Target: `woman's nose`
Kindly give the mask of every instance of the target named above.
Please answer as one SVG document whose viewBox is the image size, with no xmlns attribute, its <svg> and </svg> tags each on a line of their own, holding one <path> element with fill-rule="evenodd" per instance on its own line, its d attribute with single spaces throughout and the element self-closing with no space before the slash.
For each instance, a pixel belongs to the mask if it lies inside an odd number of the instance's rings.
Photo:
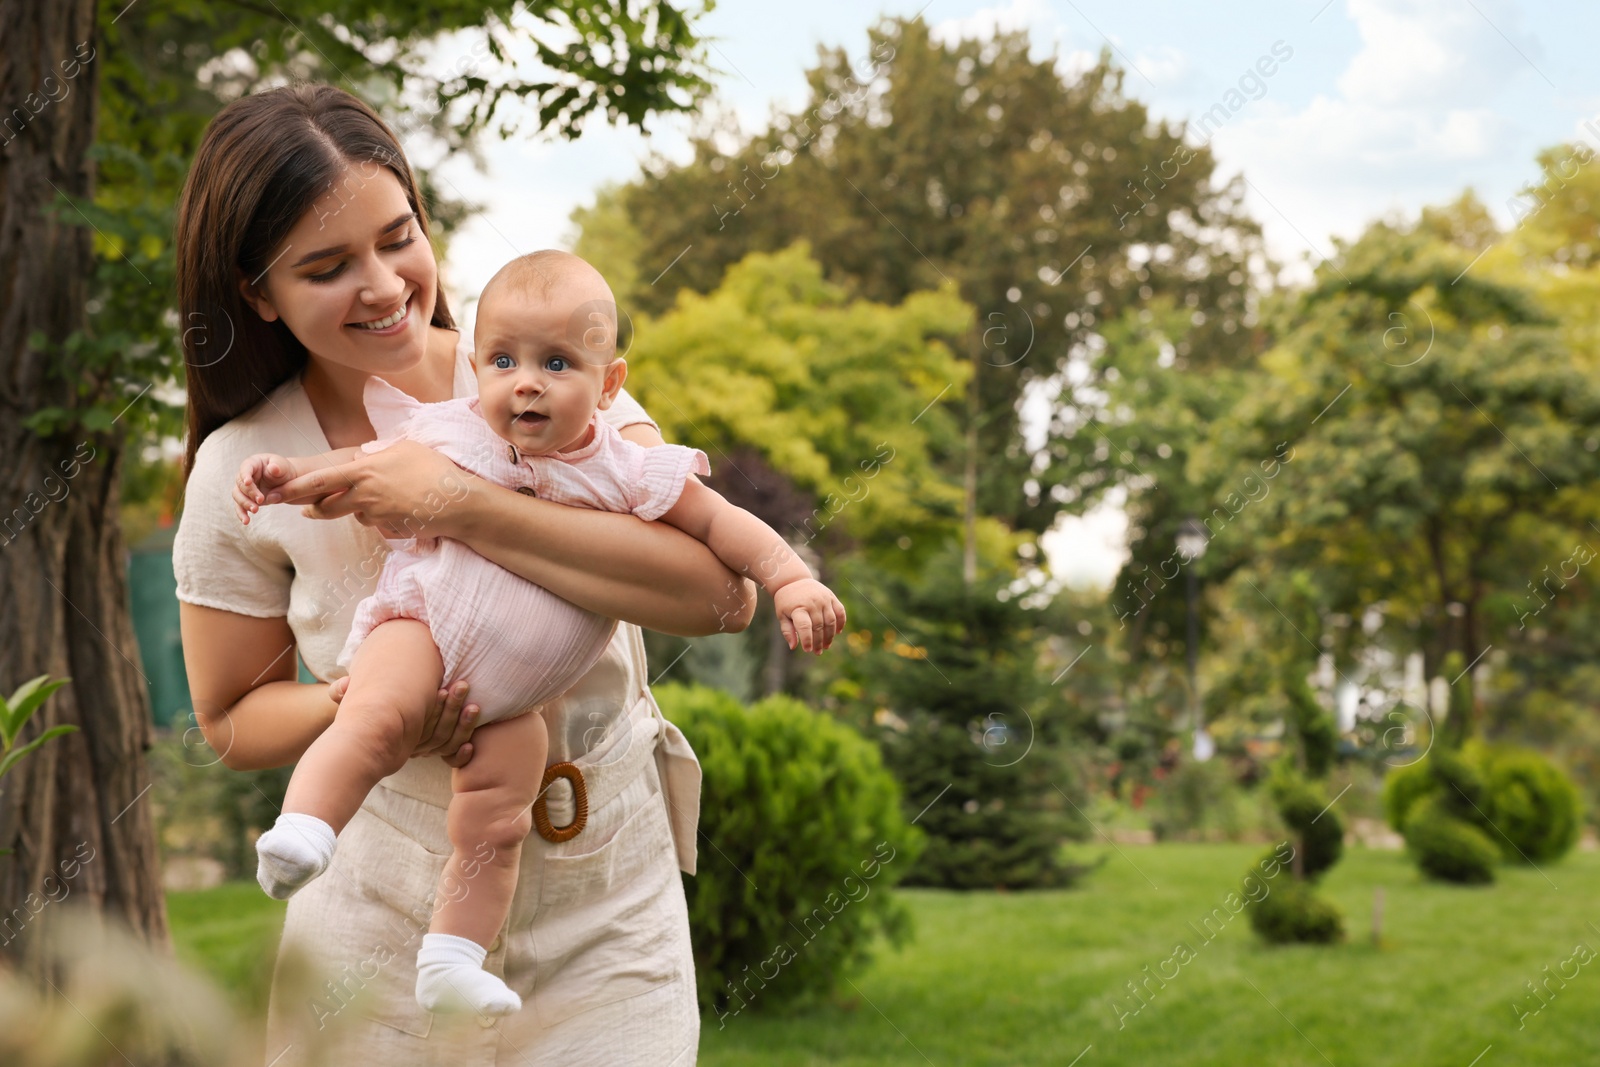
<svg viewBox="0 0 1600 1067">
<path fill-rule="evenodd" d="M 385 309 L 394 304 L 404 292 L 406 283 L 399 274 L 379 260 L 369 270 L 367 282 L 360 295 L 363 302 L 374 308 Z"/>
</svg>

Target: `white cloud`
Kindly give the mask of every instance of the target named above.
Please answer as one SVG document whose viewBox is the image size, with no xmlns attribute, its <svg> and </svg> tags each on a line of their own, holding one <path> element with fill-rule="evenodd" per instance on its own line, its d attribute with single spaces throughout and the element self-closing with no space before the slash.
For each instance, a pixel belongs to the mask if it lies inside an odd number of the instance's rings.
<svg viewBox="0 0 1600 1067">
<path fill-rule="evenodd" d="M 1295 111 L 1267 100 L 1218 132 L 1213 143 L 1225 174 L 1242 169 L 1257 189 L 1251 194 L 1255 215 L 1263 221 L 1271 246 L 1280 257 L 1296 258 L 1311 245 L 1318 258 L 1332 250 L 1327 235 L 1354 236 L 1374 217 L 1453 197 L 1466 183 L 1464 172 L 1491 162 L 1513 137 L 1515 119 L 1495 103 L 1518 81 L 1540 77 L 1528 64 L 1540 55 L 1508 0 L 1345 0 L 1362 44 L 1338 78 L 1336 95 L 1319 94 Z"/>
<path fill-rule="evenodd" d="M 947 45 L 966 39 L 988 40 L 1000 32 L 1028 30 L 1034 39 L 1054 37 L 1059 29 L 1055 14 L 1044 0 L 1012 0 L 1007 5 L 982 8 L 967 17 L 945 19 L 933 25 L 929 33 L 934 40 Z"/>
<path fill-rule="evenodd" d="M 1362 40 L 1362 48 L 1337 82 L 1344 98 L 1355 103 L 1408 109 L 1450 107 L 1487 103 L 1513 78 L 1531 71 L 1519 52 L 1536 60 L 1537 42 L 1518 29 L 1516 12 L 1509 3 L 1480 0 L 1465 4 L 1456 0 L 1348 0 L 1348 10 Z"/>
<path fill-rule="evenodd" d="M 1187 56 L 1180 50 L 1169 45 L 1162 45 L 1147 53 L 1142 52 L 1133 57 L 1133 63 L 1139 72 L 1156 86 L 1177 86 L 1188 82 L 1192 71 L 1192 66 Z"/>
</svg>

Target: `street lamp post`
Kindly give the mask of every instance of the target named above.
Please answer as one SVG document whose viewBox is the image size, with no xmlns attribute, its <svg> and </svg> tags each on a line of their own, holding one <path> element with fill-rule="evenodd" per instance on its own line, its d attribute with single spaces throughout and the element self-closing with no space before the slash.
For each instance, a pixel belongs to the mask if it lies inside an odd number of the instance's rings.
<svg viewBox="0 0 1600 1067">
<path fill-rule="evenodd" d="M 1209 539 L 1205 527 L 1191 516 L 1181 524 L 1177 537 L 1177 547 L 1184 560 L 1187 572 L 1186 588 L 1187 592 L 1186 655 L 1192 720 L 1194 729 L 1193 754 L 1198 761 L 1208 760 L 1214 753 L 1216 746 L 1204 728 L 1202 707 L 1197 681 L 1198 615 L 1198 578 L 1194 565 L 1205 553 Z"/>
</svg>

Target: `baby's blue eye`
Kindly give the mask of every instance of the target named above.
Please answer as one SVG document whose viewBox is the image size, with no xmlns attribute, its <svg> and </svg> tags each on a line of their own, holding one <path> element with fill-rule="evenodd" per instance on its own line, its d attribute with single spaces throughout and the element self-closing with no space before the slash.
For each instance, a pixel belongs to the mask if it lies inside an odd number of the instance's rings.
<svg viewBox="0 0 1600 1067">
<path fill-rule="evenodd" d="M 552 371 L 559 372 L 567 369 L 568 363 L 565 358 L 557 356 L 558 357 L 551 357 L 546 366 Z"/>
<path fill-rule="evenodd" d="M 505 370 L 511 368 L 513 364 L 512 358 L 504 354 L 493 357 L 493 366 L 497 369 Z"/>
</svg>

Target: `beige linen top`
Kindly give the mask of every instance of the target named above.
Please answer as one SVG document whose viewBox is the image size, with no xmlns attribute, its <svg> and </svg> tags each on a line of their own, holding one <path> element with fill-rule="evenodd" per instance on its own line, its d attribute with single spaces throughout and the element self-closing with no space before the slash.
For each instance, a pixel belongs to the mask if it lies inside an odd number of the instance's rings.
<svg viewBox="0 0 1600 1067">
<path fill-rule="evenodd" d="M 297 374 L 270 393 L 262 402 L 210 434 L 198 447 L 172 552 L 178 595 L 180 601 L 256 617 L 286 617 L 306 667 L 318 678 L 328 682 L 347 673 L 335 661 L 351 627 L 357 604 L 372 592 L 388 548 L 380 534 L 350 517 L 321 521 L 304 517 L 297 506 L 263 507 L 246 527 L 237 520 L 230 490 L 242 459 L 259 452 L 306 456 L 331 450 Z M 550 762 L 574 759 L 593 748 L 627 712 L 646 670 L 638 627 L 623 622 L 598 662 L 569 690 L 544 710 L 550 729 Z M 384 783 L 401 792 L 442 805 L 449 800 L 449 769 L 441 760 L 414 760 Z M 639 422 L 655 425 L 640 405 L 623 390 L 601 416 L 617 430 Z M 477 394 L 468 338 L 458 340 L 453 391 L 457 397 Z"/>
</svg>

